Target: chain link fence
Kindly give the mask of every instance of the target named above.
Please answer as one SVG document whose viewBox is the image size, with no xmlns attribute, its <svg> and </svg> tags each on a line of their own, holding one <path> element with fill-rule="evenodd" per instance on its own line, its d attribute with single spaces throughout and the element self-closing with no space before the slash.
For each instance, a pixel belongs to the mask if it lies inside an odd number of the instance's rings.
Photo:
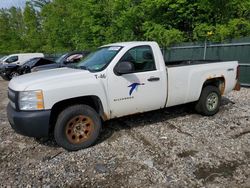
<svg viewBox="0 0 250 188">
<path fill-rule="evenodd" d="M 199 43 L 185 43 L 166 49 L 164 54 L 166 61 L 189 60 L 202 60 L 200 59 L 209 60 L 233 61 L 239 61 L 240 67 L 240 79 L 241 85 L 246 86 L 250 86 L 250 37 L 245 38 L 236 39 L 222 43 L 201 42 Z"/>
</svg>

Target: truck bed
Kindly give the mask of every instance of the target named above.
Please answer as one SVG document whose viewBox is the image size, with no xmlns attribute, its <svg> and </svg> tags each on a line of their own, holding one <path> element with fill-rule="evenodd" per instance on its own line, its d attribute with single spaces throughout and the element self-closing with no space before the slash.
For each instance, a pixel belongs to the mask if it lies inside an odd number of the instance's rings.
<svg viewBox="0 0 250 188">
<path fill-rule="evenodd" d="M 225 81 L 225 85 L 224 92 L 221 94 L 226 94 L 232 90 L 236 83 L 236 72 L 238 63 L 236 61 L 232 61 L 224 62 L 226 61 L 206 60 L 199 60 L 191 61 L 185 60 L 187 61 L 180 61 L 166 62 L 166 66 L 168 81 L 168 98 L 167 107 L 196 101 L 198 100 L 201 92 L 203 83 L 207 80 L 215 78 L 221 78 Z"/>
</svg>

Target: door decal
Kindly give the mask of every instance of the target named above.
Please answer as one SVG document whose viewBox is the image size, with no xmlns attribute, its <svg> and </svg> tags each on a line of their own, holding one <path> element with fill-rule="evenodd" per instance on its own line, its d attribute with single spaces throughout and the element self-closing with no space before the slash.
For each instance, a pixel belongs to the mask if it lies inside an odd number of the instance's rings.
<svg viewBox="0 0 250 188">
<path fill-rule="evenodd" d="M 129 92 L 130 97 L 136 89 L 137 90 L 140 85 L 146 85 L 143 83 L 134 83 L 130 85 L 129 86 L 127 86 L 131 88 Z"/>
</svg>

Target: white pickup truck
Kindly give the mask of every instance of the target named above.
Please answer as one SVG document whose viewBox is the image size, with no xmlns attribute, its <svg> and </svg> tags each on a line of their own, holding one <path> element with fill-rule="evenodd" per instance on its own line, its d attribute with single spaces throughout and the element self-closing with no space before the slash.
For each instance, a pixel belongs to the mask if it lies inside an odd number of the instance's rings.
<svg viewBox="0 0 250 188">
<path fill-rule="evenodd" d="M 239 75 L 238 62 L 191 61 L 165 62 L 159 46 L 156 42 L 126 42 L 106 45 L 99 48 L 94 52 L 88 56 L 74 68 L 64 68 L 37 72 L 21 76 L 12 80 L 9 84 L 8 96 L 10 101 L 7 108 L 8 119 L 13 129 L 22 134 L 33 137 L 43 137 L 53 133 L 56 141 L 60 146 L 68 150 L 77 150 L 88 147 L 95 143 L 101 130 L 102 122 L 114 118 L 159 109 L 176 105 L 194 102 L 194 106 L 198 113 L 209 116 L 217 113 L 220 105 L 221 95 L 226 94 L 234 89 L 238 90 L 240 89 L 238 81 Z"/>
</svg>

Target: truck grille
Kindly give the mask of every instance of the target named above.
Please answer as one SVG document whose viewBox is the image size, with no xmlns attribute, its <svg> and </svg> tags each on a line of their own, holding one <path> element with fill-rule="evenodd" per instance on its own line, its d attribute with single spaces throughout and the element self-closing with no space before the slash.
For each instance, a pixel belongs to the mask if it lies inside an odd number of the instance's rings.
<svg viewBox="0 0 250 188">
<path fill-rule="evenodd" d="M 14 91 L 10 89 L 8 89 L 8 96 L 10 103 L 11 106 L 15 109 L 16 109 L 17 96 L 17 92 Z"/>
</svg>

